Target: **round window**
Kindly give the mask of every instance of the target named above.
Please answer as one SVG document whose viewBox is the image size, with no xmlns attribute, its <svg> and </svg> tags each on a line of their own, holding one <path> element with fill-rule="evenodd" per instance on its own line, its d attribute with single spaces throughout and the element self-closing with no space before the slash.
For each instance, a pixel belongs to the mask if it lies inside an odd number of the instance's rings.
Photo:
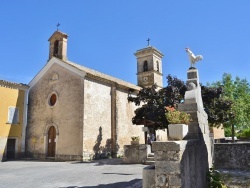
<svg viewBox="0 0 250 188">
<path fill-rule="evenodd" d="M 50 106 L 54 106 L 57 100 L 57 98 L 56 94 L 52 94 L 49 101 Z"/>
</svg>

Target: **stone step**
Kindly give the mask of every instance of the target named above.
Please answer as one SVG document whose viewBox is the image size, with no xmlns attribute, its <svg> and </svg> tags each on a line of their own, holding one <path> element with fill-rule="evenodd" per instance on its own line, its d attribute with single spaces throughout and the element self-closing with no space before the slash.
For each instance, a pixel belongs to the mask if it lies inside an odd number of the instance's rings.
<svg viewBox="0 0 250 188">
<path fill-rule="evenodd" d="M 150 153 L 149 152 L 148 157 L 154 157 L 154 153 Z"/>
<path fill-rule="evenodd" d="M 146 160 L 150 160 L 154 161 L 154 157 L 147 157 Z"/>
<path fill-rule="evenodd" d="M 20 160 L 29 161 L 37 160 L 39 159 L 35 158 L 23 157 L 25 158 L 20 158 Z"/>
<path fill-rule="evenodd" d="M 154 165 L 155 163 L 154 157 L 154 153 L 149 153 L 145 163 L 147 165 Z"/>
<path fill-rule="evenodd" d="M 48 161 L 55 161 L 55 157 L 46 157 L 45 160 Z"/>
<path fill-rule="evenodd" d="M 155 161 L 153 160 L 146 160 L 145 163 L 147 165 L 155 165 Z"/>
</svg>

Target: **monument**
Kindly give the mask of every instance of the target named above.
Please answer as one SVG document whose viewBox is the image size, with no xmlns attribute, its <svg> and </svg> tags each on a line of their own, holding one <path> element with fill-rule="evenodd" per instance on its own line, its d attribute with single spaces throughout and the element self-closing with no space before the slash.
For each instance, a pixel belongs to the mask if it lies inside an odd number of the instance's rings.
<svg viewBox="0 0 250 188">
<path fill-rule="evenodd" d="M 189 48 L 186 48 L 191 65 L 187 72 L 187 80 L 186 84 L 188 89 L 185 94 L 184 103 L 178 105 L 178 110 L 186 112 L 191 115 L 192 119 L 188 127 L 188 134 L 183 140 L 177 141 L 157 142 L 153 142 L 152 149 L 154 151 L 155 165 L 155 187 L 161 188 L 162 187 L 182 187 L 186 188 L 201 187 L 207 187 L 207 173 L 209 168 L 212 164 L 211 149 L 211 145 L 208 126 L 207 115 L 204 109 L 201 94 L 201 88 L 199 82 L 199 77 L 198 70 L 194 66 L 196 62 L 202 59 L 202 55 L 196 56 L 194 55 Z M 148 187 L 144 183 L 143 183 L 144 187 Z"/>
</svg>

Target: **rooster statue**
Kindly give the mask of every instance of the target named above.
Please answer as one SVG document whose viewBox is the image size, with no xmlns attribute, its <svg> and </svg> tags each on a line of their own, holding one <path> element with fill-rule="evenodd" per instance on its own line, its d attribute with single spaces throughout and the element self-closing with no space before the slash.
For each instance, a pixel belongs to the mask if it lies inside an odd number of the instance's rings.
<svg viewBox="0 0 250 188">
<path fill-rule="evenodd" d="M 193 65 L 195 65 L 197 61 L 201 61 L 203 59 L 202 55 L 199 55 L 195 56 L 189 48 L 186 48 L 186 51 L 188 54 L 191 65 L 191 68 L 195 66 Z"/>
</svg>

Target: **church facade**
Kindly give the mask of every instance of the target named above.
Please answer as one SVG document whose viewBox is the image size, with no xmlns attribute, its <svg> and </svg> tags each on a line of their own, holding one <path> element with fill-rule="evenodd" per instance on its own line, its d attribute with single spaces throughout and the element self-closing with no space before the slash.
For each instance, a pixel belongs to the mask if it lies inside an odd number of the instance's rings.
<svg viewBox="0 0 250 188">
<path fill-rule="evenodd" d="M 140 136 L 140 143 L 144 143 L 144 133 L 142 130 L 143 125 L 139 126 L 133 125 L 131 120 L 134 115 L 134 111 L 137 107 L 132 103 L 126 101 L 129 94 L 135 95 L 143 87 L 147 87 L 155 83 L 162 87 L 162 64 L 161 59 L 163 55 L 156 49 L 150 46 L 136 52 L 138 73 L 137 71 L 138 86 L 113 77 L 96 71 L 70 61 L 67 58 L 67 34 L 57 31 L 49 38 L 50 45 L 49 52 L 49 60 L 39 73 L 35 76 L 29 84 L 28 109 L 28 120 L 26 134 L 26 153 L 30 156 L 43 159 L 48 158 L 52 158 L 56 160 L 85 160 L 111 156 L 115 157 L 123 154 L 123 146 L 129 144 L 132 136 Z"/>
</svg>

